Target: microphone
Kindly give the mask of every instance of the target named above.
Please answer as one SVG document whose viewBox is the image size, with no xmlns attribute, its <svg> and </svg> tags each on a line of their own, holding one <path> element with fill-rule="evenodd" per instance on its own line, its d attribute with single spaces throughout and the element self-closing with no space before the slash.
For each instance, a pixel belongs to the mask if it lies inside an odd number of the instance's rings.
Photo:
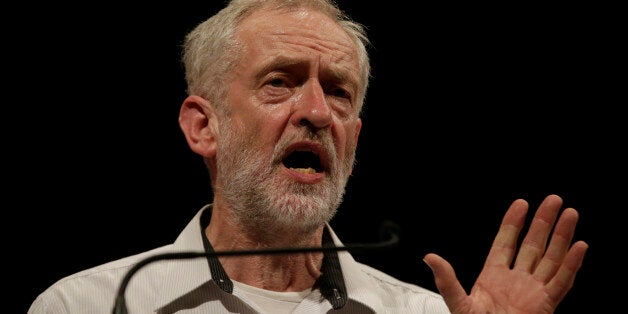
<svg viewBox="0 0 628 314">
<path fill-rule="evenodd" d="M 386 239 L 378 242 L 346 244 L 342 246 L 326 245 L 319 247 L 291 247 L 245 250 L 236 250 L 205 252 L 196 252 L 192 251 L 163 253 L 154 255 L 141 260 L 130 269 L 123 278 L 118 289 L 114 305 L 113 314 L 128 314 L 125 298 L 125 291 L 132 276 L 140 269 L 150 263 L 161 260 L 189 259 L 203 257 L 255 255 L 278 254 L 306 253 L 311 252 L 326 252 L 349 251 L 354 252 L 392 248 L 399 244 L 399 237 L 400 229 L 398 225 L 392 221 L 386 220 L 381 224 L 379 232 L 380 238 Z"/>
</svg>

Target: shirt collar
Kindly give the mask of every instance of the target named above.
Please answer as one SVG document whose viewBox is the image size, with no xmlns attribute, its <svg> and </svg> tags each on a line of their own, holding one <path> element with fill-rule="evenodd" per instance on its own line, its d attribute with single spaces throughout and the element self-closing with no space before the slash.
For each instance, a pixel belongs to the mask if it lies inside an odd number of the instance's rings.
<svg viewBox="0 0 628 314">
<path fill-rule="evenodd" d="M 322 294 L 332 305 L 334 309 L 340 309 L 347 303 L 347 292 L 340 263 L 337 252 L 325 252 L 321 269 L 322 274 L 317 283 Z M 233 293 L 233 283 L 226 273 L 217 256 L 208 256 L 207 261 L 211 275 L 212 280 L 217 284 L 220 289 L 229 294 Z M 200 226 L 202 240 L 205 251 L 211 253 L 215 252 L 211 244 L 204 233 L 205 228 L 208 226 L 211 216 L 211 206 L 201 214 L 200 221 Z M 324 229 L 323 236 L 323 245 L 335 245 L 328 226 Z"/>
<path fill-rule="evenodd" d="M 167 307 L 172 304 L 199 289 L 203 289 L 211 279 L 210 272 L 207 271 L 207 263 L 203 257 L 183 260 L 172 260 L 164 261 L 148 267 L 160 267 L 161 281 L 161 287 L 155 299 L 156 301 L 155 308 L 159 309 Z M 202 238 L 198 236 L 201 233 L 199 221 L 202 214 L 210 205 L 207 205 L 201 209 L 187 225 L 175 241 L 169 251 L 176 252 L 203 252 Z"/>
<path fill-rule="evenodd" d="M 378 302 L 369 276 L 362 271 L 362 266 L 354 260 L 350 253 L 346 251 L 332 252 L 326 252 L 322 267 L 323 274 L 319 281 L 321 293 L 331 304 L 335 308 L 342 308 L 349 298 L 375 309 L 382 309 L 383 305 Z M 163 279 L 163 285 L 156 299 L 156 308 L 161 308 L 198 289 L 202 289 L 212 282 L 223 291 L 233 293 L 233 284 L 220 264 L 211 262 L 207 259 L 199 258 L 182 261 L 165 261 L 159 264 L 164 265 L 162 273 Z M 208 223 L 211 215 L 212 205 L 208 204 L 199 210 L 195 216 L 182 231 L 172 247 L 172 251 L 185 252 L 183 251 L 206 252 L 204 228 Z M 329 224 L 326 224 L 323 239 L 325 244 L 338 246 L 343 245 Z M 177 283 L 175 289 L 172 285 L 173 281 Z"/>
</svg>

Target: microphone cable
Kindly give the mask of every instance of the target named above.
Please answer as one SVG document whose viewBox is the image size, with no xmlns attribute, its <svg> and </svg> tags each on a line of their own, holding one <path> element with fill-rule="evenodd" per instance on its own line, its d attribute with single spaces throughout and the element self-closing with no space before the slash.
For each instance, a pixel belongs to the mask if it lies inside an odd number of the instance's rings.
<svg viewBox="0 0 628 314">
<path fill-rule="evenodd" d="M 230 256 L 256 255 L 279 254 L 289 254 L 315 252 L 331 252 L 346 251 L 357 252 L 371 250 L 387 249 L 397 246 L 400 240 L 399 235 L 400 230 L 397 224 L 391 221 L 387 220 L 382 223 L 380 230 L 380 238 L 387 239 L 379 242 L 345 244 L 344 246 L 325 245 L 318 247 L 291 247 L 260 249 L 246 250 L 236 250 L 205 252 L 196 252 L 190 251 L 165 253 L 153 255 L 141 260 L 130 269 L 123 278 L 118 289 L 114 305 L 113 314 L 128 314 L 125 298 L 125 292 L 130 280 L 135 273 L 143 267 L 153 262 L 161 260 L 166 260 L 189 259 L 203 257 Z"/>
</svg>

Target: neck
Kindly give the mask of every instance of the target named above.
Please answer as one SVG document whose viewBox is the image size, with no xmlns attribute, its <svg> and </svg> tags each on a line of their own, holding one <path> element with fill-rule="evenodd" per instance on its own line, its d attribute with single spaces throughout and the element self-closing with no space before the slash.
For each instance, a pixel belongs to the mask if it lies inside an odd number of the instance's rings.
<svg viewBox="0 0 628 314">
<path fill-rule="evenodd" d="M 312 253 L 276 254 L 236 256 L 221 256 L 219 259 L 228 276 L 232 279 L 245 284 L 260 288 L 276 291 L 302 291 L 312 287 L 321 274 L 320 270 L 324 254 L 319 252 Z M 271 234 L 273 236 L 262 236 L 235 223 L 227 216 L 226 212 L 214 208 L 209 226 L 205 230 L 205 234 L 216 251 L 237 250 L 248 250 L 289 247 L 318 247 L 322 245 L 322 226 L 316 230 L 307 233 L 291 228 L 283 228 L 275 226 L 261 226 L 265 235 Z"/>
</svg>

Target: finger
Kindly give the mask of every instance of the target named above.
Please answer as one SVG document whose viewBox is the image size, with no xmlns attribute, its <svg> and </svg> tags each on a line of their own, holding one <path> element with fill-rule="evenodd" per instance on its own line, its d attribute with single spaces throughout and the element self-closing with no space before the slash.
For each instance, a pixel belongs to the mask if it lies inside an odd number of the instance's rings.
<svg viewBox="0 0 628 314">
<path fill-rule="evenodd" d="M 450 263 L 438 255 L 433 253 L 429 253 L 424 257 L 423 261 L 429 266 L 433 273 L 435 280 L 436 287 L 452 312 L 461 306 L 467 296 L 466 292 L 457 278 L 454 270 Z"/>
<path fill-rule="evenodd" d="M 547 243 L 548 238 L 562 204 L 562 199 L 556 195 L 549 195 L 541 203 L 534 216 L 527 233 L 521 244 L 521 247 L 515 261 L 514 269 L 531 273 L 536 267 L 544 253 Z"/>
<path fill-rule="evenodd" d="M 494 240 L 486 261 L 484 266 L 498 266 L 496 265 L 510 267 L 515 254 L 519 234 L 524 224 L 528 208 L 528 204 L 524 199 L 519 199 L 512 202 L 503 219 L 498 232 Z"/>
<path fill-rule="evenodd" d="M 563 261 L 573 238 L 577 222 L 579 217 L 577 211 L 572 208 L 567 208 L 562 213 L 557 223 L 551 238 L 548 248 L 535 271 L 534 272 L 534 277 L 541 282 L 547 282 L 553 277 Z"/>
<path fill-rule="evenodd" d="M 567 253 L 563 262 L 554 277 L 550 281 L 547 286 L 547 293 L 557 305 L 561 301 L 572 287 L 575 280 L 576 275 L 582 264 L 585 254 L 589 247 L 587 243 L 583 241 L 579 241 L 574 243 Z"/>
</svg>

